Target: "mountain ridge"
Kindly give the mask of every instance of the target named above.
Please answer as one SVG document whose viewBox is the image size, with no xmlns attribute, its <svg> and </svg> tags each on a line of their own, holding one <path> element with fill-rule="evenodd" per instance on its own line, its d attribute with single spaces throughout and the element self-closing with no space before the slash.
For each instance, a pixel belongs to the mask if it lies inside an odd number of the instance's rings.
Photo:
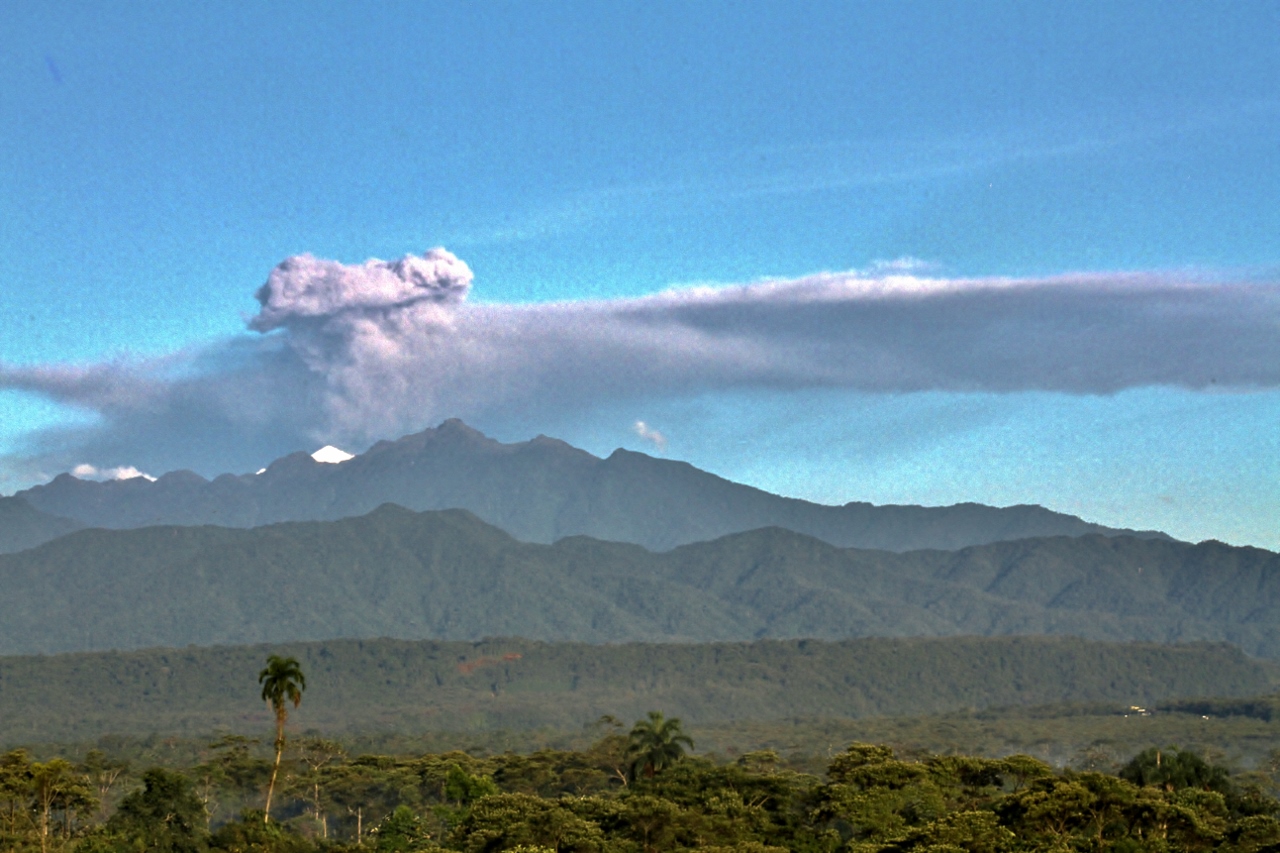
<svg viewBox="0 0 1280 853">
<path fill-rule="evenodd" d="M 333 520 L 363 515 L 388 501 L 416 511 L 463 508 L 522 540 L 547 544 L 572 535 L 635 543 L 657 551 L 766 526 L 784 527 L 836 545 L 903 552 L 925 548 L 949 550 L 990 542 L 1057 535 L 1126 535 L 1161 538 L 1163 533 L 1110 528 L 1031 504 L 999 508 L 972 503 L 938 507 L 850 502 L 836 507 L 780 496 L 725 479 L 681 461 L 661 459 L 619 448 L 603 459 L 547 435 L 510 445 L 498 442 L 454 419 L 435 428 L 377 444 L 340 465 L 323 463 L 300 451 L 277 459 L 260 474 L 222 474 L 210 481 L 191 471 L 172 471 L 155 480 L 84 481 L 63 473 L 49 483 L 22 491 L 16 496 L 40 512 L 72 519 L 82 526 L 124 529 L 163 524 L 253 527 L 285 521 Z"/>
<path fill-rule="evenodd" d="M 1280 657 L 1280 555 L 1254 548 L 1094 535 L 994 543 L 953 551 L 893 552 L 842 548 L 784 528 L 762 528 L 656 553 L 639 546 L 574 535 L 550 545 L 522 542 L 465 510 L 415 512 L 389 503 L 366 515 L 329 522 L 289 522 L 249 529 L 202 526 L 161 526 L 122 531 L 80 530 L 25 552 L 0 556 L 0 653 L 32 653 L 170 645 L 300 641 L 344 637 L 463 640 L 494 636 L 601 643 L 742 641 L 762 638 L 1051 634 L 1110 640 L 1233 642 L 1251 654 Z"/>
<path fill-rule="evenodd" d="M 0 554 L 22 551 L 67 534 L 86 526 L 80 522 L 38 510 L 20 497 L 0 497 Z"/>
</svg>

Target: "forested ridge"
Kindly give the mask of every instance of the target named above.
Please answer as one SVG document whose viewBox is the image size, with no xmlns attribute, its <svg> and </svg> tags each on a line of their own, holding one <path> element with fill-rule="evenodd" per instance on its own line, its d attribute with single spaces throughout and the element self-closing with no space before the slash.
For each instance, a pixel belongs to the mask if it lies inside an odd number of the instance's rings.
<svg viewBox="0 0 1280 853">
<path fill-rule="evenodd" d="M 1119 707 L 1203 696 L 1246 697 L 1269 693 L 1277 683 L 1277 665 L 1248 657 L 1227 644 L 1167 645 L 1093 642 L 1070 638 L 964 638 L 757 641 L 753 643 L 592 645 L 511 639 L 471 642 L 348 640 L 257 646 L 167 649 L 0 658 L 0 744 L 88 740 L 110 733 L 198 735 L 226 727 L 236 731 L 267 720 L 261 702 L 243 689 L 246 674 L 270 651 L 295 656 L 315 680 L 299 722 L 331 733 L 549 729 L 573 731 L 604 713 L 637 716 L 655 704 L 696 724 L 805 718 L 845 719 L 946 713 L 959 710 L 1069 702 L 1106 702 Z"/>
<path fill-rule="evenodd" d="M 0 497 L 0 554 L 23 551 L 86 526 L 82 523 L 37 510 L 20 497 Z"/>
<path fill-rule="evenodd" d="M 1280 555 L 1259 549 L 1120 537 L 1089 536 L 1018 540 L 949 551 L 888 552 L 845 549 L 781 528 L 759 529 L 658 553 L 632 545 L 573 536 L 548 546 L 520 541 L 464 511 L 413 512 L 389 504 L 365 516 L 330 522 L 294 522 L 257 528 L 159 527 L 120 531 L 82 530 L 18 554 L 0 555 L 0 652 L 12 654 L 100 649 L 380 637 L 474 640 L 493 635 L 586 642 L 751 640 L 755 638 L 1049 634 L 1155 642 L 1230 641 L 1252 654 L 1280 655 Z"/>
</svg>

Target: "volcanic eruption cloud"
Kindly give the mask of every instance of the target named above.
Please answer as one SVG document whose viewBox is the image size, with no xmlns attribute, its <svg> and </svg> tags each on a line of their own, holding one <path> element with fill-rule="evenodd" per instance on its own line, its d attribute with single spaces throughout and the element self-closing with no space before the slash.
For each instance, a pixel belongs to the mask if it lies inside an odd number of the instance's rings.
<svg viewBox="0 0 1280 853">
<path fill-rule="evenodd" d="M 605 405 L 749 388 L 780 392 L 821 386 L 873 393 L 939 390 L 952 392 L 1103 394 L 1151 384 L 1226 391 L 1276 387 L 1280 379 L 1280 289 L 1274 281 L 1239 281 L 1165 273 L 1090 273 L 1038 278 L 928 278 L 890 265 L 783 280 L 678 288 L 638 298 L 509 305 L 468 302 L 473 275 L 465 262 L 439 247 L 419 256 L 349 265 L 304 255 L 283 260 L 256 293 L 261 308 L 248 322 L 250 333 L 159 359 L 83 365 L 0 366 L 0 388 L 24 390 L 94 413 L 90 424 L 33 434 L 25 453 L 7 461 L 57 471 L 88 461 L 98 466 L 136 464 L 148 471 L 189 464 L 194 450 L 211 470 L 247 470 L 266 454 L 326 443 L 355 447 L 432 425 L 447 417 L 481 418 L 517 412 L 535 426 L 540 413 L 586 411 Z"/>
</svg>

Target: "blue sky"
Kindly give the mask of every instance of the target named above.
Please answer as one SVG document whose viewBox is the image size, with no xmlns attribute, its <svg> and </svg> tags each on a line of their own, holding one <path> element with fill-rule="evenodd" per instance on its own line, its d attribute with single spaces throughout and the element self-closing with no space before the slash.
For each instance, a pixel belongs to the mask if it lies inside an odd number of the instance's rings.
<svg viewBox="0 0 1280 853">
<path fill-rule="evenodd" d="M 665 454 L 768 489 L 823 501 L 1039 503 L 1112 525 L 1165 529 L 1178 536 L 1280 547 L 1280 396 L 1274 376 L 1280 185 L 1280 3 L 506 4 L 177 4 L 136 7 L 44 2 L 8 4 L 0 42 L 0 491 L 7 493 L 77 464 L 244 471 L 322 439 L 358 446 L 456 414 L 506 441 L 548 432 L 602 454 L 619 445 L 658 452 L 633 429 L 639 419 L 666 437 Z M 420 253 L 444 245 L 471 273 L 462 338 L 443 349 L 398 341 L 393 358 L 350 380 L 364 350 L 323 351 L 310 319 L 288 321 L 266 336 L 246 330 L 258 289 L 281 260 L 305 253 L 347 264 Z M 644 323 L 672 324 L 632 349 L 588 345 L 629 303 L 674 288 L 798 279 L 806 287 L 820 274 L 973 283 L 1010 279 L 1051 294 L 1065 275 L 1098 276 L 1054 328 L 1058 300 L 1003 308 L 951 335 L 947 307 L 898 318 L 897 338 L 869 355 L 860 338 L 882 314 L 834 311 L 825 326 L 790 303 L 742 332 L 743 305 L 719 313 L 643 303 Z M 1135 315 L 1107 300 L 1135 277 L 1165 287 Z M 264 393 L 319 407 L 299 426 L 265 414 Z M 899 378 L 858 374 L 857 360 L 935 365 Z M 216 377 L 221 408 L 192 406 L 191 376 Z M 1036 339 L 1057 341 L 1042 370 L 1009 375 L 1003 362 L 1037 361 Z M 377 379 L 404 389 L 393 418 L 374 410 Z M 1205 290 L 1193 307 L 1161 308 L 1188 281 Z M 477 351 L 501 370 L 454 364 Z M 410 334 L 443 335 L 420 316 Z"/>
</svg>

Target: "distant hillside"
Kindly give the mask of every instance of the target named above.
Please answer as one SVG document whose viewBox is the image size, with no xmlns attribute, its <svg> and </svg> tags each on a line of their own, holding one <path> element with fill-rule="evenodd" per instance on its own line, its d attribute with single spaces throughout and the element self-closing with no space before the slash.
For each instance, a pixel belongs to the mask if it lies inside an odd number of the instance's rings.
<svg viewBox="0 0 1280 853">
<path fill-rule="evenodd" d="M 726 480 L 685 464 L 618 449 L 605 460 L 546 436 L 518 444 L 501 444 L 455 420 L 394 442 L 381 442 L 362 455 L 341 464 L 322 464 L 301 451 L 274 462 L 260 475 L 224 475 L 210 481 L 185 470 L 167 474 L 153 483 L 142 478 L 101 483 L 61 475 L 52 482 L 20 493 L 33 507 L 96 527 L 127 528 L 163 524 L 249 527 L 290 520 L 329 520 L 362 515 L 389 501 L 414 510 L 462 508 L 524 541 L 549 543 L 572 534 L 639 544 L 658 550 L 768 526 L 784 527 L 839 546 L 904 551 L 929 548 L 950 550 L 983 543 L 1043 536 L 1134 533 L 1099 526 L 1036 506 L 996 508 L 969 503 L 949 507 L 875 506 L 865 503 L 828 506 L 778 496 Z"/>
<path fill-rule="evenodd" d="M 30 548 L 84 527 L 82 523 L 37 510 L 20 497 L 0 497 L 0 554 L 16 552 Z"/>
<path fill-rule="evenodd" d="M 218 729 L 245 732 L 270 730 L 269 714 L 259 699 L 255 676 L 268 652 L 298 656 L 309 685 L 302 705 L 290 718 L 298 731 L 419 733 L 424 731 L 550 728 L 573 731 L 609 712 L 629 721 L 654 708 L 680 716 L 691 726 L 728 721 L 919 714 L 1067 701 L 1142 704 L 1200 695 L 1249 696 L 1275 688 L 1276 666 L 1251 659 L 1227 645 L 1168 646 L 1095 643 L 1063 638 L 940 639 L 766 642 L 743 644 L 593 646 L 502 640 L 473 643 L 350 641 L 264 646 L 172 649 L 0 659 L 0 744 L 93 739 L 105 733 L 202 734 Z"/>
<path fill-rule="evenodd" d="M 331 522 L 296 522 L 246 530 L 210 527 L 157 527 L 126 531 L 82 530 L 24 552 L 0 556 L 0 654 L 384 636 L 465 640 L 497 635 L 587 642 L 748 640 L 757 638 L 1057 634 L 1112 640 L 1229 641 L 1256 655 L 1280 656 L 1280 555 L 1258 549 L 1117 537 L 1060 537 L 976 546 L 956 552 L 924 551 L 905 553 L 843 549 L 778 527 L 752 531 L 655 554 L 637 546 L 574 536 L 549 545 L 522 543 L 464 511 L 414 513 L 389 504 L 366 516 Z"/>
</svg>

